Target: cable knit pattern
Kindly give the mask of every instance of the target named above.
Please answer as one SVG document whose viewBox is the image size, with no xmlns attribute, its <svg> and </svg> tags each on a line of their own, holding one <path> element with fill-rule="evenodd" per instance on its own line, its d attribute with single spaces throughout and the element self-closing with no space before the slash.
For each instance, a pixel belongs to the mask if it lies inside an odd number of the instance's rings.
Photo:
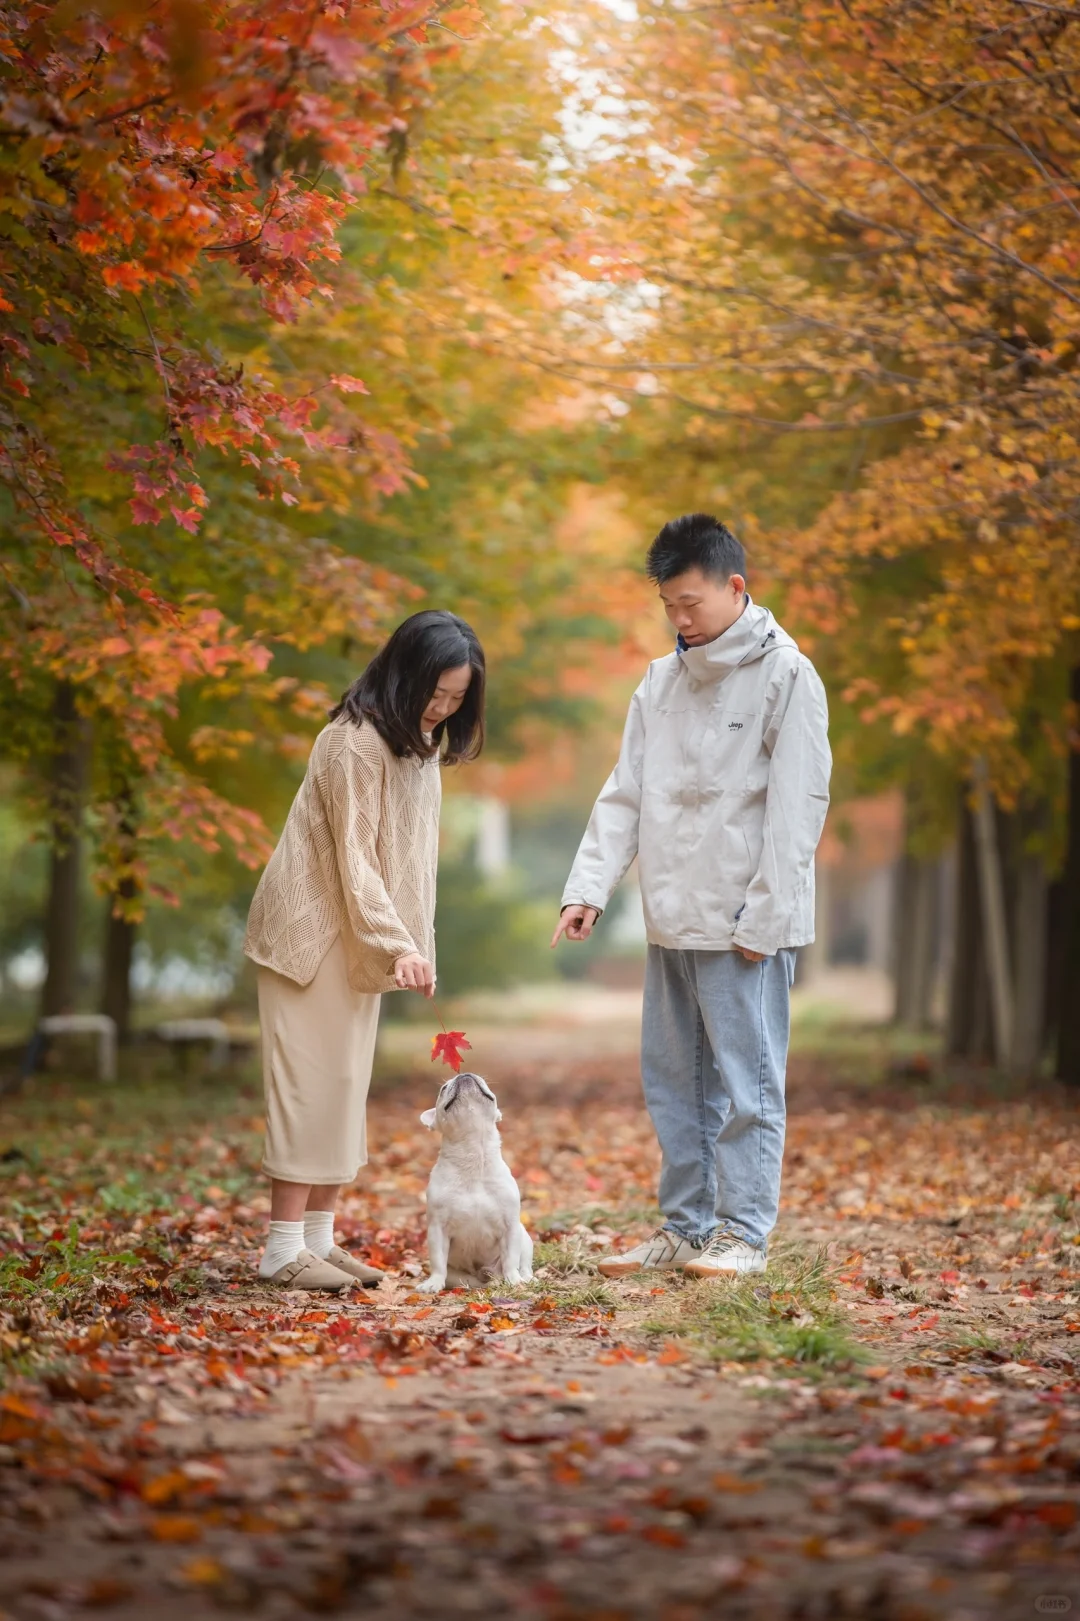
<svg viewBox="0 0 1080 1621">
<path fill-rule="evenodd" d="M 309 984 L 339 933 L 344 939 L 351 987 L 369 993 L 395 989 L 392 965 L 403 955 L 417 951 L 434 963 L 434 921 L 441 777 L 437 760 L 397 759 L 371 723 L 356 724 L 343 718 L 326 726 L 315 741 L 306 772 L 278 844 L 260 880 L 250 909 L 244 948 L 250 958 L 303 986 Z"/>
</svg>

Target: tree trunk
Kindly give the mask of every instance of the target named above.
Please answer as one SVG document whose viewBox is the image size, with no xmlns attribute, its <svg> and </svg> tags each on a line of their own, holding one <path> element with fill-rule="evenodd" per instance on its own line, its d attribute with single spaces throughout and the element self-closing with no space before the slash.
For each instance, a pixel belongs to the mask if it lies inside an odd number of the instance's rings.
<svg viewBox="0 0 1080 1621">
<path fill-rule="evenodd" d="M 131 996 L 131 970 L 137 925 L 123 916 L 115 916 L 113 897 L 108 897 L 100 1011 L 113 1019 L 116 1025 L 118 1041 L 122 1044 L 128 1042 L 130 1036 Z M 134 895 L 133 880 L 125 880 L 119 892 L 124 898 Z"/>
<path fill-rule="evenodd" d="M 946 1032 L 946 1052 L 948 1057 L 975 1058 L 988 1057 L 986 1039 L 988 1032 L 985 964 L 983 955 L 973 819 L 967 801 L 966 789 L 961 788 L 959 795 L 955 868 L 956 884 L 953 926 L 953 943 Z"/>
<path fill-rule="evenodd" d="M 1026 847 L 1033 840 L 1040 845 L 1050 821 L 1050 805 L 1041 801 L 1026 806 L 1018 816 L 1012 910 L 1012 959 L 1014 967 L 1014 1027 L 1010 1068 L 1021 1074 L 1036 1075 L 1043 1057 L 1047 1031 L 1047 967 L 1049 948 L 1049 906 L 1050 884 L 1043 851 Z"/>
<path fill-rule="evenodd" d="M 1048 887 L 1048 918 L 1045 981 L 1045 1018 L 1047 1042 L 1056 1055 L 1058 1034 L 1061 1019 L 1062 965 L 1064 954 L 1065 921 L 1064 914 L 1064 880 L 1059 876 Z"/>
<path fill-rule="evenodd" d="M 934 967 L 936 959 L 938 909 L 937 900 L 938 862 L 917 857 L 905 852 L 897 869 L 896 917 L 897 925 L 895 965 L 896 991 L 894 1018 L 897 1025 L 911 1030 L 924 1030 L 929 1027 Z"/>
<path fill-rule="evenodd" d="M 905 850 L 893 870 L 893 946 L 894 1002 L 893 1019 L 895 1024 L 904 1028 L 910 1027 L 915 996 L 914 988 L 916 976 L 913 949 L 915 930 L 915 883 L 916 859 Z"/>
<path fill-rule="evenodd" d="M 1013 983 L 1009 957 L 1009 935 L 1002 859 L 995 808 L 986 780 L 985 764 L 981 762 L 976 777 L 976 797 L 974 820 L 981 915 L 991 996 L 990 1007 L 994 1052 L 997 1063 L 1004 1068 L 1009 1064 L 1012 1050 L 1014 1020 Z"/>
<path fill-rule="evenodd" d="M 1080 1086 L 1080 745 L 1080 739 L 1073 736 L 1068 771 L 1067 843 L 1065 869 L 1062 882 L 1061 913 L 1062 944 L 1057 1001 L 1059 1011 L 1056 1072 L 1059 1079 L 1071 1085 Z M 1070 699 L 1080 710 L 1080 664 L 1072 670 L 1070 678 Z"/>
<path fill-rule="evenodd" d="M 89 729 L 76 708 L 74 687 L 62 681 L 56 689 L 53 711 L 53 746 L 50 800 L 50 872 L 44 931 L 47 969 L 40 1006 L 43 1018 L 72 1011 L 76 999 L 78 966 L 78 926 L 80 887 L 80 831 L 89 760 Z"/>
<path fill-rule="evenodd" d="M 132 1002 L 131 973 L 137 925 L 127 914 L 126 903 L 133 901 L 139 893 L 138 879 L 129 871 L 121 877 L 114 892 L 109 895 L 107 904 L 100 1011 L 114 1019 L 120 1044 L 129 1041 Z M 117 797 L 121 812 L 120 830 L 121 856 L 126 863 L 134 859 L 137 834 L 131 789 L 125 786 Z"/>
</svg>

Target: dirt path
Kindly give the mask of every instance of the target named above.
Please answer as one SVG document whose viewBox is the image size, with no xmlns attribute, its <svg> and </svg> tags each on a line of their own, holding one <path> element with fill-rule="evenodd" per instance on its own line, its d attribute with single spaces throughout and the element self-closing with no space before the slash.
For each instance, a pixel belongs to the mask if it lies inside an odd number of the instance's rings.
<svg viewBox="0 0 1080 1621">
<path fill-rule="evenodd" d="M 139 1244 L 144 1256 L 117 1269 L 99 1261 L 77 1288 L 45 1268 L 51 1284 L 9 1302 L 3 1327 L 11 1374 L 0 1400 L 0 1601 L 11 1619 L 49 1621 L 95 1607 L 119 1617 L 192 1618 L 222 1613 L 542 1617 L 557 1621 L 733 1617 L 1016 1618 L 1080 1608 L 1080 1437 L 1077 1388 L 1078 1161 L 1075 1117 L 1063 1102 L 958 1102 L 838 1089 L 804 1064 L 794 1076 L 784 1219 L 770 1275 L 729 1290 L 668 1277 L 607 1284 L 594 1273 L 597 1250 L 633 1238 L 649 1221 L 656 1153 L 623 1058 L 598 1059 L 571 1076 L 521 1067 L 500 1084 L 508 1154 L 520 1176 L 543 1267 L 533 1290 L 430 1299 L 413 1291 L 422 1256 L 422 1188 L 432 1148 L 415 1117 L 428 1098 L 427 1080 L 374 1099 L 372 1178 L 347 1204 L 344 1234 L 394 1268 L 383 1290 L 333 1302 L 267 1292 L 250 1281 L 251 1253 L 262 1218 L 254 1185 L 235 1169 L 252 1152 L 247 1105 L 170 1139 L 170 1172 L 203 1178 L 174 1212 L 85 1218 L 80 1243 Z M 59 1158 L 39 1175 L 32 1159 L 8 1179 L 4 1218 L 31 1260 L 50 1253 L 30 1215 L 67 1191 L 68 1213 L 117 1200 L 99 1180 L 132 1150 L 56 1126 Z M 167 1151 L 151 1126 L 143 1146 L 153 1168 Z M 217 1159 L 219 1182 L 205 1182 L 207 1154 Z"/>
</svg>

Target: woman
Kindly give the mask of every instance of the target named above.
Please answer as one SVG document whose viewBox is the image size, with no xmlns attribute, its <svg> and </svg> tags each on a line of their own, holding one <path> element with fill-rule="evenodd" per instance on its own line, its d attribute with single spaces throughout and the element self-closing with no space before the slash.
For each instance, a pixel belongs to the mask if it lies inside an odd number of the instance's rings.
<svg viewBox="0 0 1080 1621">
<path fill-rule="evenodd" d="M 334 1244 L 334 1210 L 341 1186 L 352 1182 L 366 1159 L 366 1105 L 382 991 L 404 988 L 434 995 L 434 909 L 441 785 L 438 765 L 476 757 L 483 743 L 485 664 L 480 643 L 469 625 L 447 611 L 424 611 L 403 622 L 338 704 L 313 746 L 306 774 L 251 905 L 244 950 L 257 964 L 267 1125 L 263 1168 L 272 1179 L 269 1238 L 258 1269 L 261 1277 L 290 1288 L 339 1290 L 355 1281 L 376 1287 L 382 1275 Z"/>
</svg>

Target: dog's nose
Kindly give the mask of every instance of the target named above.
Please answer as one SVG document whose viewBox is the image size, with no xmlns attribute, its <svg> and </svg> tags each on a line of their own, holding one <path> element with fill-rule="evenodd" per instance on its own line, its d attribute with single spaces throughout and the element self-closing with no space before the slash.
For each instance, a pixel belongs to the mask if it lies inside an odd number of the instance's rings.
<svg viewBox="0 0 1080 1621">
<path fill-rule="evenodd" d="M 447 1083 L 446 1103 L 447 1107 L 465 1094 L 478 1093 L 489 1100 L 495 1102 L 495 1095 L 482 1077 L 473 1072 L 464 1072 L 453 1078 L 452 1082 Z"/>
</svg>

